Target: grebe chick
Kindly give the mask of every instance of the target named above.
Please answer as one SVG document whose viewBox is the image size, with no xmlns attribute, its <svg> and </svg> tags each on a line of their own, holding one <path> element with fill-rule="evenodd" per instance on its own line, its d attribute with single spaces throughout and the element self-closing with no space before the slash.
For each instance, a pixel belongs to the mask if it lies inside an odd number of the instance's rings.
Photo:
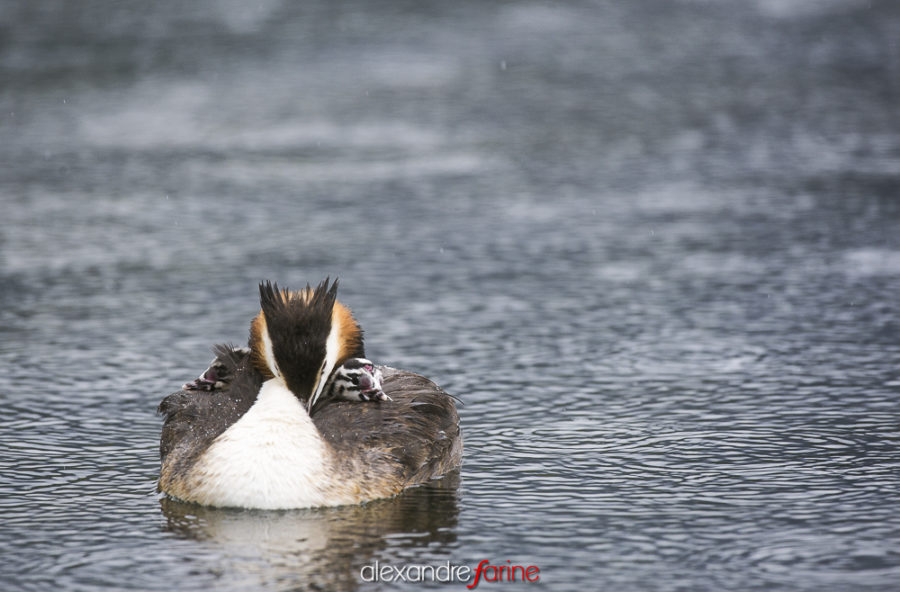
<svg viewBox="0 0 900 592">
<path fill-rule="evenodd" d="M 391 401 L 390 397 L 385 394 L 382 389 L 383 374 L 380 368 L 366 358 L 350 358 L 333 371 L 323 392 L 323 400 L 338 399 L 353 401 Z M 211 391 L 224 389 L 229 386 L 237 368 L 249 361 L 252 351 L 248 348 L 236 348 L 225 345 L 218 345 L 215 350 L 220 354 L 211 362 L 209 367 L 194 380 L 182 385 L 182 391 Z"/>
<path fill-rule="evenodd" d="M 213 348 L 218 355 L 210 362 L 210 366 L 193 381 L 183 384 L 181 388 L 184 391 L 209 391 L 226 388 L 230 383 L 237 363 L 228 363 L 229 359 L 249 359 L 252 350 L 245 347 L 237 348 L 226 345 L 218 345 Z"/>
<path fill-rule="evenodd" d="M 325 399 L 342 399 L 350 401 L 391 401 L 390 397 L 384 393 L 382 386 L 383 378 L 382 370 L 366 358 L 351 358 L 345 362 L 333 372 L 325 388 Z"/>
<path fill-rule="evenodd" d="M 160 441 L 161 467 L 158 489 L 171 497 L 210 506 L 279 509 L 352 504 L 395 495 L 405 488 L 436 478 L 459 466 L 462 454 L 462 441 L 454 399 L 422 375 L 372 364 L 367 370 L 361 329 L 348 309 L 335 299 L 337 286 L 326 281 L 314 288 L 290 292 L 267 282 L 259 286 L 261 311 L 252 321 L 249 351 L 225 347 L 216 348 L 217 362 L 189 387 L 166 398 L 158 407 L 165 418 Z M 379 381 L 387 403 L 359 405 L 363 394 L 380 399 L 372 390 Z M 346 387 L 345 380 L 360 390 L 329 397 L 329 381 Z"/>
</svg>

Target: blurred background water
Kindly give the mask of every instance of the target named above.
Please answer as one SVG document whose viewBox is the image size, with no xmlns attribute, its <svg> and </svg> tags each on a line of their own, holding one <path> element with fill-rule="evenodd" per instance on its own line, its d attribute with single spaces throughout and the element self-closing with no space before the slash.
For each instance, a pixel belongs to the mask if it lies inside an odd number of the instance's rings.
<svg viewBox="0 0 900 592">
<path fill-rule="evenodd" d="M 4 590 L 182 590 L 379 589 L 359 578 L 364 564 L 506 564 L 539 565 L 543 587 L 554 590 L 890 590 L 900 583 L 900 190 L 900 4 L 889 0 L 688 0 L 588 1 L 139 2 L 1 0 L 0 5 L 0 398 L 0 584 Z M 262 278 L 297 287 L 339 275 L 342 297 L 366 328 L 369 357 L 428 375 L 460 398 L 467 455 L 460 475 L 388 500 L 352 508 L 267 513 L 204 509 L 156 498 L 158 400 L 206 367 L 213 342 L 244 342 Z M 534 585 L 482 585 L 489 589 L 529 589 Z"/>
</svg>

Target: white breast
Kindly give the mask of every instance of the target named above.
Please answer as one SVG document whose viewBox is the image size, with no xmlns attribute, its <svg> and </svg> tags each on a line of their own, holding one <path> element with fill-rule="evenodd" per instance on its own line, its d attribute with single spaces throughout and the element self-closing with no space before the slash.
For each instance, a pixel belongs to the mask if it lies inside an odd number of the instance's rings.
<svg viewBox="0 0 900 592">
<path fill-rule="evenodd" d="M 280 377 L 264 383 L 254 404 L 245 415 L 219 436 L 203 454 L 192 472 L 192 500 L 205 505 L 278 509 L 341 504 L 342 500 L 327 500 L 327 448 L 304 407 Z"/>
</svg>

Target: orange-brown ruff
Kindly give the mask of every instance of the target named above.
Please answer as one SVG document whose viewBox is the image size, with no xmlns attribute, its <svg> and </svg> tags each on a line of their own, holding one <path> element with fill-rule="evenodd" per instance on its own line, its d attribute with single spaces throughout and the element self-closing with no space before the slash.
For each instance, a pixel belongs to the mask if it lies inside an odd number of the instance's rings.
<svg viewBox="0 0 900 592">
<path fill-rule="evenodd" d="M 262 312 L 251 322 L 250 355 L 240 355 L 237 349 L 219 348 L 216 355 L 231 378 L 226 387 L 210 391 L 181 391 L 167 397 L 159 407 L 165 418 L 161 440 L 162 466 L 158 489 L 176 498 L 208 505 L 274 509 L 352 504 L 397 494 L 406 487 L 427 481 L 460 466 L 462 442 L 454 399 L 424 376 L 382 366 L 383 389 L 392 401 L 366 403 L 322 398 L 315 402 L 332 372 L 350 357 L 364 357 L 362 331 L 348 309 L 336 301 L 336 283 L 329 286 L 327 280 L 315 288 L 291 292 L 266 283 L 260 286 Z"/>
</svg>

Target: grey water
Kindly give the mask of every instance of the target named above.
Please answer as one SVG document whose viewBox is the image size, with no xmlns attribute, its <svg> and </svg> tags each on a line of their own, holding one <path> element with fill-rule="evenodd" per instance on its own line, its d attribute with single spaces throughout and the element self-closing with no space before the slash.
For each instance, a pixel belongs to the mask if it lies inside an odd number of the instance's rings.
<svg viewBox="0 0 900 592">
<path fill-rule="evenodd" d="M 480 582 L 485 590 L 897 590 L 900 574 L 900 6 L 891 0 L 416 1 L 90 2 L 2 0 L 0 14 L 0 588 L 6 590 L 416 590 L 438 584 L 365 581 L 360 572 L 367 565 L 535 565 L 540 583 Z M 459 475 L 358 507 L 273 512 L 208 509 L 158 497 L 158 401 L 206 368 L 214 342 L 244 343 L 260 279 L 296 287 L 339 276 L 341 297 L 364 326 L 370 358 L 427 375 L 459 398 L 466 457 Z"/>
</svg>

